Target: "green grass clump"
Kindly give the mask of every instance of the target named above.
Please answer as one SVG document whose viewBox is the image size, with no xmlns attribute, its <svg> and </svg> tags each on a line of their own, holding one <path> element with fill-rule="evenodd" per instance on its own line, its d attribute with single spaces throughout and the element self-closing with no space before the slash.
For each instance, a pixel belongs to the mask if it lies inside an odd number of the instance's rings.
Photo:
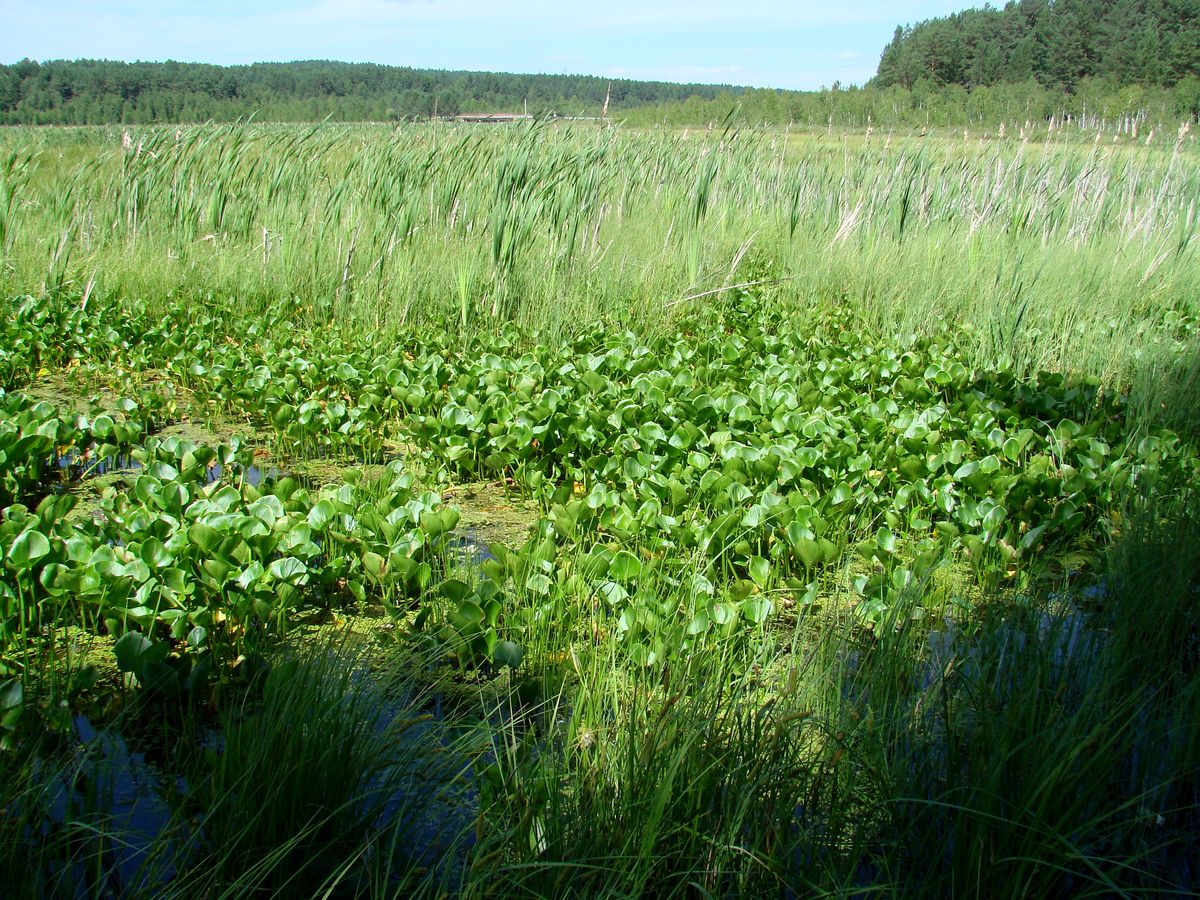
<svg viewBox="0 0 1200 900">
<path fill-rule="evenodd" d="M 186 716 L 176 728 L 155 727 L 169 701 L 151 694 L 127 709 L 113 728 L 91 735 L 69 755 L 12 756 L 14 778 L 6 780 L 0 841 L 5 897 L 87 896 L 312 896 L 314 891 L 332 896 L 399 893 L 420 882 L 451 881 L 460 832 L 445 822 L 471 822 L 471 797 L 454 785 L 469 764 L 464 742 L 426 710 L 422 693 L 407 674 L 385 669 L 344 644 L 334 644 L 279 656 L 247 682 L 237 702 L 226 703 L 214 720 Z M 133 758 L 117 728 L 146 744 Z"/>
</svg>

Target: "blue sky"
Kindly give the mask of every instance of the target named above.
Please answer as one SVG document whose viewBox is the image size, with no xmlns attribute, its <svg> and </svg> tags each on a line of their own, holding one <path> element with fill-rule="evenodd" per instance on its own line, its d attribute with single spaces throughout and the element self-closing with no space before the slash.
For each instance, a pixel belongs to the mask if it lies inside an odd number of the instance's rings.
<svg viewBox="0 0 1200 900">
<path fill-rule="evenodd" d="M 645 79 L 810 89 L 834 83 L 861 83 L 873 75 L 880 53 L 896 26 L 963 9 L 971 0 L 847 0 L 838 4 L 813 0 L 743 0 L 739 2 L 602 0 L 583 3 L 556 0 L 263 0 L 85 2 L 81 0 L 0 1 L 0 60 L 82 58 L 198 61 L 225 64 L 302 59 L 336 59 L 418 67 L 518 72 L 573 73 Z"/>
</svg>

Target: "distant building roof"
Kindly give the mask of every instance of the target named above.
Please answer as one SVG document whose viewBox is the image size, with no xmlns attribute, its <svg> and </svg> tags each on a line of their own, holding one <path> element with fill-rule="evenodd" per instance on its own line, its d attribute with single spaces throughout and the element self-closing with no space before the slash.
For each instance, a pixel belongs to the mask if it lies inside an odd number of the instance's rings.
<svg viewBox="0 0 1200 900">
<path fill-rule="evenodd" d="M 527 120 L 534 118 L 533 116 L 527 114 L 513 113 L 468 113 L 455 116 L 454 119 L 461 122 L 475 122 L 479 123 L 494 122 L 498 123 L 503 122 L 509 122 Z"/>
</svg>

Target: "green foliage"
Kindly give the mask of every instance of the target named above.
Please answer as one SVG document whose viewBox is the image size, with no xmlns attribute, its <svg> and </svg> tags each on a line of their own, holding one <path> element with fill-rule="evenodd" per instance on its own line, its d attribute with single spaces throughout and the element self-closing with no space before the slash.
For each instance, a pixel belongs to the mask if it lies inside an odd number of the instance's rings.
<svg viewBox="0 0 1200 900">
<path fill-rule="evenodd" d="M 613 111 L 692 96 L 707 97 L 740 89 L 707 85 L 685 85 L 575 75 L 533 75 L 417 69 L 379 65 L 315 61 L 228 66 L 172 62 L 161 63 L 90 60 L 36 62 L 27 60 L 0 67 L 0 124 L 78 124 L 231 121 L 253 115 L 260 121 L 378 121 L 452 115 L 470 111 L 550 113 L 598 116 L 608 97 Z"/>
<path fill-rule="evenodd" d="M 1034 79 L 1042 85 L 1075 90 L 1083 78 L 1105 78 L 1118 85 L 1169 86 L 1200 75 L 1200 15 L 1193 3 L 1128 0 L 1059 0 L 1055 2 L 1032 2 L 1009 3 L 1002 9 L 984 7 L 898 29 L 883 53 L 875 83 L 882 88 L 898 84 L 910 89 L 923 79 L 937 85 L 956 84 L 969 88 Z"/>
<path fill-rule="evenodd" d="M 161 715 L 161 695 L 141 697 L 118 723 L 72 745 L 72 752 L 51 757 L 1 749 L 7 777 L 0 784 L 0 889 L 7 898 L 38 898 L 73 895 L 145 897 L 306 895 L 316 890 L 337 896 L 403 894 L 420 883 L 452 883 L 454 858 L 439 842 L 459 839 L 444 819 L 462 820 L 455 780 L 467 760 L 463 741 L 422 711 L 424 700 L 405 673 L 388 670 L 343 645 L 333 644 L 274 659 L 276 664 L 214 719 L 201 719 L 194 708 L 172 733 L 168 756 L 177 778 L 162 779 L 129 748 L 116 726 L 135 732 L 135 719 Z M 0 688 L 0 729 L 9 726 L 11 692 L 7 683 Z"/>
<path fill-rule="evenodd" d="M 251 483 L 252 456 L 237 445 L 213 448 L 151 436 L 132 450 L 128 492 L 106 492 L 94 518 L 69 519 L 74 497 L 49 495 L 32 513 L 19 503 L 4 510 L 0 541 L 4 551 L 5 641 L 17 641 L 44 620 L 59 619 L 71 608 L 87 623 L 101 623 L 113 634 L 132 628 L 199 645 L 207 634 L 227 663 L 258 627 L 281 629 L 291 611 L 304 607 L 363 600 L 369 593 L 392 605 L 429 584 L 433 574 L 428 559 L 443 545 L 458 516 L 454 511 L 438 512 L 438 495 L 412 491 L 412 478 L 393 463 L 379 482 L 345 481 L 313 493 L 288 477 Z M 163 664 L 169 645 L 148 642 L 147 637 L 126 634 L 117 645 L 121 668 L 148 684 L 147 666 Z M 178 656 L 179 666 L 191 667 L 190 655 Z M 194 673 L 178 670 L 184 682 Z"/>
</svg>

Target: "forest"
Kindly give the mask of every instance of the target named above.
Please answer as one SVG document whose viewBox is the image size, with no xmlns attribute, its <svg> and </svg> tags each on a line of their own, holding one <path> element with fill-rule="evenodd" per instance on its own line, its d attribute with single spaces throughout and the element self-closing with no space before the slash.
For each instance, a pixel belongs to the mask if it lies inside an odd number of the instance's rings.
<svg viewBox="0 0 1200 900">
<path fill-rule="evenodd" d="M 882 88 L 897 84 L 910 89 L 924 79 L 936 85 L 958 85 L 967 88 L 1034 80 L 1042 86 L 1072 92 L 1087 78 L 1101 78 L 1117 85 L 1173 86 L 1200 76 L 1200 5 L 1193 0 L 1018 0 L 998 9 L 988 6 L 899 28 L 883 53 L 874 84 Z"/>
<path fill-rule="evenodd" d="M 1200 79 L 1191 74 L 1171 86 L 1122 84 L 1108 76 L 1083 77 L 1070 92 L 1040 83 L 1036 78 L 971 87 L 919 78 L 910 86 L 884 83 L 882 76 L 862 87 L 837 84 L 814 92 L 613 80 L 587 76 L 552 76 L 415 70 L 364 64 L 305 62 L 228 67 L 186 63 L 134 63 L 87 61 L 37 63 L 29 60 L 0 68 L 0 124 L 153 124 L 253 119 L 264 122 L 346 122 L 418 120 L 470 112 L 528 111 L 532 115 L 598 116 L 611 89 L 609 116 L 639 126 L 684 126 L 720 123 L 733 112 L 741 124 L 868 127 L 984 126 L 1059 118 L 1090 126 L 1120 120 L 1175 127 L 1200 113 Z"/>
<path fill-rule="evenodd" d="M 527 110 L 532 114 L 599 115 L 610 91 L 612 107 L 626 109 L 648 103 L 679 102 L 691 97 L 707 99 L 739 93 L 742 89 L 726 86 L 673 84 L 575 75 L 527 75 L 418 69 L 370 64 L 312 61 L 228 66 L 175 62 L 133 62 L 90 60 L 40 62 L 25 60 L 0 68 L 0 124 L 84 124 L 223 121 L 252 116 L 263 121 L 382 121 L 452 115 L 462 112 Z"/>
</svg>

